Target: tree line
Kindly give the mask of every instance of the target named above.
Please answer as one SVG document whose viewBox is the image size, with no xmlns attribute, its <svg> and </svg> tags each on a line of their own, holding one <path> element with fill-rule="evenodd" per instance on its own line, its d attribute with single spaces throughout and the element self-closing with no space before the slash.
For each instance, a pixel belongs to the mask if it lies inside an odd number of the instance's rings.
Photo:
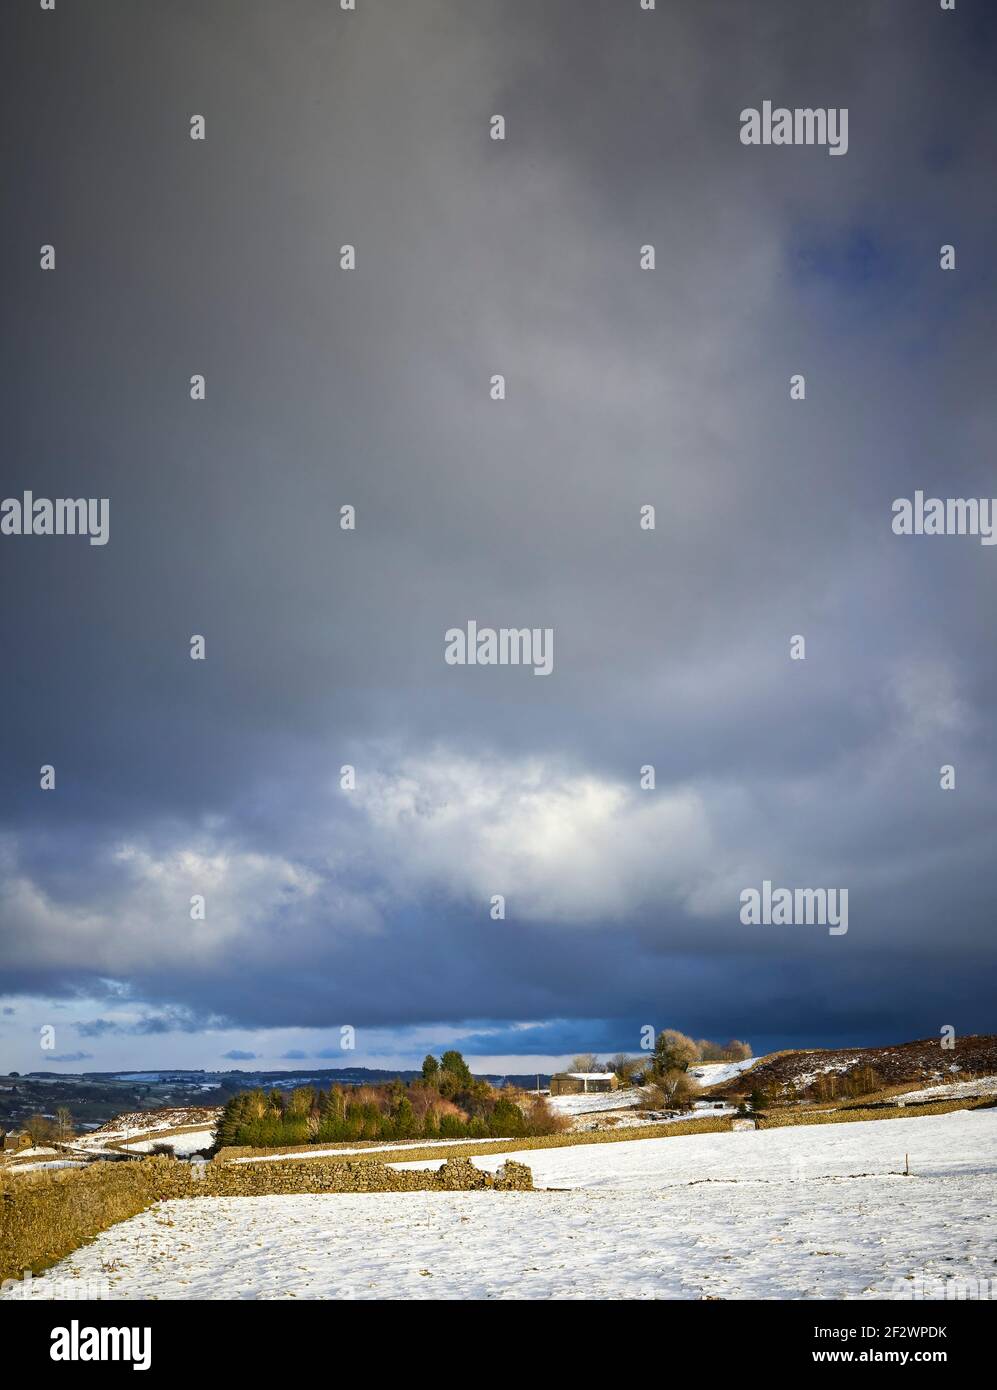
<svg viewBox="0 0 997 1390">
<path fill-rule="evenodd" d="M 215 1136 L 215 1147 L 278 1147 L 347 1141 L 505 1138 L 558 1132 L 564 1122 L 550 1113 L 543 1098 L 508 1088 L 498 1090 L 480 1078 L 473 1077 L 461 1053 L 451 1049 L 438 1058 L 428 1054 L 423 1063 L 421 1076 L 407 1085 L 400 1079 L 384 1085 L 333 1086 L 327 1091 L 307 1085 L 289 1092 L 254 1090 L 234 1095 L 224 1107 Z"/>
</svg>

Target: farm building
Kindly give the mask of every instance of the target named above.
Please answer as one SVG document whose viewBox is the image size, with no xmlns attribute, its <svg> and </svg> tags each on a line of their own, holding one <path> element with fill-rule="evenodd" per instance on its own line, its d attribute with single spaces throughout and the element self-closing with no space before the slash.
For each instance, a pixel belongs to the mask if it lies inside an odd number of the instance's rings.
<svg viewBox="0 0 997 1390">
<path fill-rule="evenodd" d="M 619 1084 L 618 1079 L 614 1073 L 577 1072 L 555 1074 L 551 1077 L 550 1092 L 551 1096 L 615 1091 Z"/>
<path fill-rule="evenodd" d="M 12 1131 L 3 1134 L 2 1146 L 4 1151 L 16 1151 L 25 1148 L 31 1147 L 32 1141 L 29 1135 L 23 1131 L 19 1132 Z"/>
</svg>

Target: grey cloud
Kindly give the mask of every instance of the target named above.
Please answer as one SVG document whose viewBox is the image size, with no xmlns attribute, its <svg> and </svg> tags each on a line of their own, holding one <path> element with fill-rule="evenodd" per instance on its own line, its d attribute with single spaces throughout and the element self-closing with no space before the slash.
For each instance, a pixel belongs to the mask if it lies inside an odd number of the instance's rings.
<svg viewBox="0 0 997 1390">
<path fill-rule="evenodd" d="M 106 1031 L 160 1033 L 211 1026 L 403 1026 L 425 1021 L 634 1020 L 682 1007 L 696 1032 L 824 1030 L 924 1033 L 947 1021 L 987 1027 L 994 982 L 993 555 L 955 540 L 899 542 L 888 529 L 891 500 L 915 489 L 989 496 L 995 419 L 990 370 L 994 291 L 984 273 L 993 227 L 994 15 L 971 5 L 941 39 L 937 15 L 869 7 L 697 4 L 622 15 L 613 5 L 415 2 L 360 15 L 348 41 L 329 7 L 217 4 L 135 15 L 120 2 L 72 19 L 64 47 L 10 80 L 24 167 L 47 170 L 13 198 L 0 273 L 19 343 L 8 373 L 9 493 L 110 495 L 113 540 L 101 551 L 24 539 L 0 546 L 0 638 L 18 666 L 5 688 L 0 875 L 8 988 L 70 998 L 119 976 L 148 1018 Z M 737 892 L 764 878 L 851 887 L 853 926 L 842 942 L 772 933 L 748 939 L 736 919 Z M 739 145 L 738 111 L 763 99 L 850 107 L 847 157 Z M 555 627 L 555 673 L 445 668 L 442 632 L 467 620 Z M 525 806 L 531 764 L 568 800 L 545 839 Z M 52 305 L 21 266 L 42 225 L 60 248 Z M 488 814 L 449 772 L 467 765 L 503 793 Z M 585 781 L 626 796 L 581 833 Z M 191 91 L 211 103 L 203 149 L 184 138 Z M 371 785 L 396 791 L 407 776 L 415 786 L 397 816 L 371 802 Z M 659 823 L 640 804 L 636 775 L 657 766 Z M 199 876 L 212 879 L 204 925 L 186 912 Z M 940 241 L 959 243 L 957 275 L 936 270 Z M 699 820 L 668 820 L 661 808 L 688 795 Z M 358 766 L 356 801 L 337 789 L 341 763 Z M 358 244 L 355 275 L 335 269 L 341 242 Z M 489 893 L 508 894 L 508 921 L 488 921 Z M 492 111 L 508 115 L 505 145 L 486 139 Z M 38 792 L 40 762 L 57 766 L 58 792 Z M 487 400 L 491 372 L 508 375 L 508 401 Z M 792 371 L 806 372 L 807 403 L 788 402 Z M 957 764 L 958 793 L 938 791 L 938 768 Z M 188 661 L 190 633 L 207 635 L 207 662 Z M 186 398 L 192 371 L 207 374 L 206 402 Z M 358 532 L 338 531 L 342 503 L 358 506 Z M 641 503 L 657 505 L 657 531 L 636 529 Z M 644 241 L 659 252 L 653 276 L 636 269 Z M 807 635 L 807 662 L 786 660 L 795 632 Z M 538 830 L 532 842 L 508 844 L 523 822 Z"/>
</svg>

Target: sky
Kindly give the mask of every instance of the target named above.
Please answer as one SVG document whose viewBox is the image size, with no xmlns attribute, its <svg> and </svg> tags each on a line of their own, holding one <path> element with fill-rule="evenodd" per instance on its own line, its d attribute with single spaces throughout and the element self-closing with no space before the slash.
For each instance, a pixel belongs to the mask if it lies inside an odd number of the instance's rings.
<svg viewBox="0 0 997 1390">
<path fill-rule="evenodd" d="M 0 534 L 0 1070 L 74 1070 L 419 1064 L 426 1051 L 458 1046 L 481 1071 L 549 1070 L 577 1051 L 638 1053 L 646 1025 L 771 1048 L 850 1045 L 994 1031 L 997 788 L 994 548 L 971 536 L 896 536 L 890 522 L 897 497 L 994 497 L 996 8 L 985 0 L 752 0 L 662 0 L 649 12 L 635 0 L 359 0 L 353 13 L 328 0 L 94 0 L 7 8 L 0 23 L 8 209 L 1 229 L 3 496 L 108 498 L 110 538 Z M 764 103 L 849 110 L 849 149 L 742 144 L 740 114 Z M 741 923 L 741 893 L 763 884 L 848 890 L 848 929 Z M 444 634 L 467 625 L 552 629 L 553 668 L 446 664 Z"/>
</svg>

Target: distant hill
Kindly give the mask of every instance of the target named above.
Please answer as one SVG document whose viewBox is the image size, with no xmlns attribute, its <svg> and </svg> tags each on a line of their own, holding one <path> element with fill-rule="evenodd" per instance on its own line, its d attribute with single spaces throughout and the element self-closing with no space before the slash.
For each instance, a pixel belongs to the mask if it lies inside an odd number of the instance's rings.
<svg viewBox="0 0 997 1390">
<path fill-rule="evenodd" d="M 421 1075 L 421 1071 L 392 1068 L 343 1067 L 308 1069 L 304 1068 L 265 1070 L 236 1068 L 214 1071 L 202 1069 L 160 1069 L 144 1071 L 86 1072 L 81 1073 L 34 1071 L 17 1078 L 23 1081 L 68 1083 L 73 1080 L 97 1085 L 119 1083 L 135 1085 L 193 1087 L 200 1089 L 223 1087 L 240 1090 L 252 1088 L 290 1088 L 307 1085 L 356 1085 L 384 1083 L 399 1078 L 408 1083 Z M 520 1074 L 499 1074 L 473 1073 L 495 1086 L 511 1085 L 525 1089 L 536 1089 L 538 1073 Z M 539 1080 L 541 1088 L 549 1086 L 550 1074 L 540 1073 Z"/>
</svg>

